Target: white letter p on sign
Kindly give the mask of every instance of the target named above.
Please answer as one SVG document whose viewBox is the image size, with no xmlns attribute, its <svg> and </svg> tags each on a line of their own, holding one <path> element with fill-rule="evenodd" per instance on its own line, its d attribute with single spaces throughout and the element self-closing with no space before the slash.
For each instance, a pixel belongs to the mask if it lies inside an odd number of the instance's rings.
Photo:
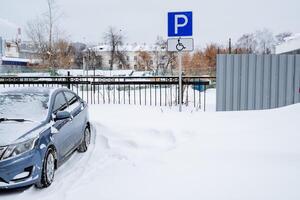
<svg viewBox="0 0 300 200">
<path fill-rule="evenodd" d="M 178 14 L 179 15 L 175 15 L 175 34 L 178 34 L 178 29 L 184 27 L 188 24 L 188 19 L 186 15 Z M 184 22 L 183 23 L 179 23 L 179 19 L 184 19 Z"/>
</svg>

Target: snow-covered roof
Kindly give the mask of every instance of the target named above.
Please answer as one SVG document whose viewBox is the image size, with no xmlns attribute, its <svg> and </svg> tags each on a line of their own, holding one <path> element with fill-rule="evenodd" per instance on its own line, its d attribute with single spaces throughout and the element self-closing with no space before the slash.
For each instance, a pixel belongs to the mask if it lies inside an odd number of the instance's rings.
<svg viewBox="0 0 300 200">
<path fill-rule="evenodd" d="M 280 44 L 276 46 L 276 54 L 281 54 L 295 51 L 300 50 L 300 33 L 296 34 L 292 35 L 294 36 L 288 37 L 286 38 L 284 43 Z"/>
<path fill-rule="evenodd" d="M 6 57 L 2 57 L 2 61 L 6 61 L 19 62 L 29 62 L 30 60 L 29 59 L 19 58 Z"/>
<path fill-rule="evenodd" d="M 300 38 L 300 33 L 296 33 L 298 34 L 295 34 L 291 36 L 287 37 L 284 39 L 286 43 L 287 42 L 292 40 L 296 40 Z"/>
</svg>

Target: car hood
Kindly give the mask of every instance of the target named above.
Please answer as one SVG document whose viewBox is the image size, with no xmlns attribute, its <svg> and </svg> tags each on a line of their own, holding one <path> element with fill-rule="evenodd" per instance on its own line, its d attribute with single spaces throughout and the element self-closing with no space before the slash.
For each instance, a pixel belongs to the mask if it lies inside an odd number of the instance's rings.
<svg viewBox="0 0 300 200">
<path fill-rule="evenodd" d="M 42 124 L 38 122 L 21 122 L 23 123 L 17 122 L 1 122 L 0 125 L 0 146 L 5 146 L 11 144 L 13 144 L 17 140 L 23 136 L 37 128 Z"/>
</svg>

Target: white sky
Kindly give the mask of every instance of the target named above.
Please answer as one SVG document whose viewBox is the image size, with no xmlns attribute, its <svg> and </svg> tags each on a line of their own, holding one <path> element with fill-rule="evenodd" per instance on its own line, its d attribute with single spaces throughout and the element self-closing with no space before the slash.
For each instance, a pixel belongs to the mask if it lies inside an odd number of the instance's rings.
<svg viewBox="0 0 300 200">
<path fill-rule="evenodd" d="M 194 13 L 194 37 L 197 45 L 205 46 L 207 43 L 214 42 L 225 44 L 230 36 L 234 40 L 244 33 L 253 32 L 258 29 L 268 28 L 275 33 L 286 31 L 290 31 L 295 33 L 300 32 L 300 0 L 229 0 L 225 1 L 219 0 L 209 0 L 205 1 L 201 0 L 142 0 L 55 0 L 65 15 L 60 21 L 61 25 L 73 41 L 94 42 L 98 43 L 103 41 L 103 35 L 109 26 L 114 26 L 121 30 L 125 33 L 127 42 L 149 43 L 153 43 L 158 35 L 167 37 L 167 11 L 179 11 L 192 10 Z M 25 33 L 24 29 L 27 21 L 46 11 L 46 0 L 1 0 L 0 7 L 0 35 L 9 39 L 15 37 L 16 31 L 16 27 L 21 27 L 23 31 L 23 37 L 25 37 Z"/>
</svg>

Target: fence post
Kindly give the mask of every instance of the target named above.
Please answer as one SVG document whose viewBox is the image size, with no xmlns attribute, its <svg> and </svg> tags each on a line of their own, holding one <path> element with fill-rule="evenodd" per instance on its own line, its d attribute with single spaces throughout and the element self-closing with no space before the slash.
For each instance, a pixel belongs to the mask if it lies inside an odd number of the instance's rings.
<svg viewBox="0 0 300 200">
<path fill-rule="evenodd" d="M 68 77 L 66 78 L 67 84 L 67 88 L 70 89 L 71 88 L 70 81 L 70 71 L 68 71 L 67 74 Z"/>
</svg>

